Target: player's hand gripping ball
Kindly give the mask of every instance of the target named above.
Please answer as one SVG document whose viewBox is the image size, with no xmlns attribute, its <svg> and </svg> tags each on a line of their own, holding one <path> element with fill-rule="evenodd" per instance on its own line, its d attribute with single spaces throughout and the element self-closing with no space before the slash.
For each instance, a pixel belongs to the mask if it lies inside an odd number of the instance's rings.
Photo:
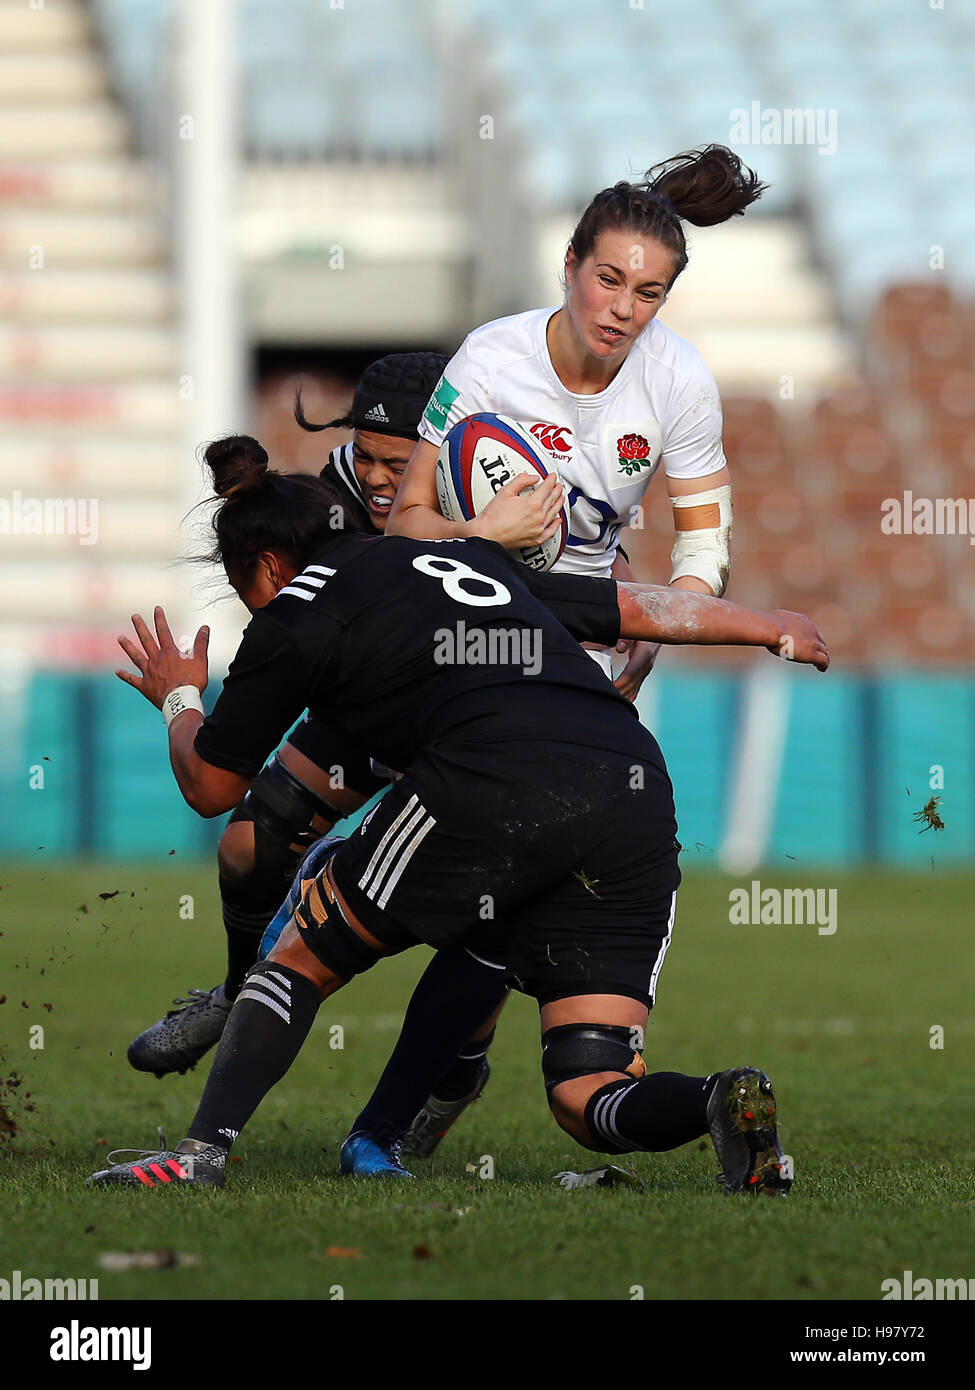
<svg viewBox="0 0 975 1390">
<path fill-rule="evenodd" d="M 550 476 L 558 480 L 544 446 L 517 421 L 494 413 L 479 413 L 462 420 L 449 431 L 439 450 L 436 475 L 437 498 L 443 515 L 458 523 L 479 517 L 506 487 L 505 498 L 512 502 L 512 493 L 520 498 L 532 493 Z M 543 523 L 536 517 L 527 516 L 528 508 L 520 508 L 525 518 L 519 521 L 515 501 L 502 523 L 499 513 L 498 530 L 491 537 L 507 547 L 521 562 L 538 571 L 550 570 L 563 553 L 569 533 L 569 512 L 566 498 L 556 496 L 551 519 Z M 538 533 L 533 539 L 512 541 L 507 528 L 513 528 L 513 535 L 533 525 Z M 508 487 L 526 475 L 531 475 L 519 486 Z"/>
</svg>

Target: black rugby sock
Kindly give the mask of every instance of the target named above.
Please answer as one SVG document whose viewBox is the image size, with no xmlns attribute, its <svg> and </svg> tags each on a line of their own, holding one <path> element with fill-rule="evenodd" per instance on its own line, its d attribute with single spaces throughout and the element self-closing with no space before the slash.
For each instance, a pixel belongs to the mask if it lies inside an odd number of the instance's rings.
<svg viewBox="0 0 975 1390">
<path fill-rule="evenodd" d="M 489 1034 L 462 1047 L 456 1058 L 433 1089 L 433 1095 L 438 1099 L 444 1101 L 454 1101 L 470 1095 L 480 1078 L 483 1061 L 494 1039 L 496 1029 L 492 1028 Z"/>
<path fill-rule="evenodd" d="M 256 961 L 263 934 L 288 894 L 302 857 L 301 852 L 294 852 L 283 869 L 276 870 L 273 875 L 255 870 L 240 877 L 219 876 L 221 908 L 227 939 L 227 973 L 224 985 L 224 995 L 230 1002 L 236 998 L 247 972 Z"/>
<path fill-rule="evenodd" d="M 607 1084 L 595 1092 L 586 1105 L 585 1118 L 591 1133 L 599 1142 L 600 1152 L 623 1153 L 638 1150 L 661 1152 L 678 1147 L 708 1133 L 707 1105 L 713 1077 L 692 1077 L 677 1073 L 659 1072 L 635 1080 L 628 1077 Z"/>
<path fill-rule="evenodd" d="M 221 907 L 227 938 L 227 973 L 224 984 L 224 996 L 231 1001 L 235 1000 L 247 972 L 255 962 L 263 935 L 276 910 L 266 911 L 263 907 L 256 910 L 241 909 L 228 899 L 221 881 Z"/>
<path fill-rule="evenodd" d="M 298 1053 L 314 1021 L 321 1002 L 318 989 L 309 979 L 287 966 L 267 961 L 255 966 L 246 979 L 228 1020 L 197 1112 L 186 1137 L 228 1149 L 270 1089 L 285 1075 Z"/>
<path fill-rule="evenodd" d="M 501 1002 L 506 992 L 503 971 L 482 964 L 456 945 L 437 952 L 413 991 L 397 1044 L 370 1099 L 351 1127 L 353 1132 L 363 1130 L 381 1139 L 402 1135 L 456 1059 L 459 1051 L 466 1052 L 465 1044 Z"/>
</svg>

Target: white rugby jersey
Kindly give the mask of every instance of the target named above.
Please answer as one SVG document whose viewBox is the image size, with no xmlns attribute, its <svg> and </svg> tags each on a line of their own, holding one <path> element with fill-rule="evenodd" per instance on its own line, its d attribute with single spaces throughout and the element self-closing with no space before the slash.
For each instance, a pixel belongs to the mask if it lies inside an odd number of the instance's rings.
<svg viewBox="0 0 975 1390">
<path fill-rule="evenodd" d="M 633 345 L 611 384 L 597 394 L 575 394 L 562 384 L 550 359 L 545 328 L 559 305 L 495 320 L 471 332 L 447 366 L 419 424 L 420 436 L 438 447 L 449 429 L 470 414 L 489 411 L 512 417 L 528 427 L 550 453 L 570 495 L 570 536 L 556 570 L 608 577 L 618 547 L 620 530 L 628 524 L 662 458 L 667 475 L 690 478 L 707 476 L 724 467 L 721 405 L 715 381 L 696 349 L 654 318 Z"/>
</svg>

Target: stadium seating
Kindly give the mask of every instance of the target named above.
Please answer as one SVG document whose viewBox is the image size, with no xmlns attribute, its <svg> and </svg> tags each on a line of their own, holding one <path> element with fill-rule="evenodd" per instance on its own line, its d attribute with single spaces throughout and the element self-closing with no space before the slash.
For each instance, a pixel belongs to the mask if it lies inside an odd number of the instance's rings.
<svg viewBox="0 0 975 1390">
<path fill-rule="evenodd" d="M 53 508 L 46 535 L 22 528 L 5 537 L 0 623 L 5 648 L 42 661 L 61 651 L 68 661 L 105 660 L 106 635 L 156 594 L 172 596 L 190 582 L 168 567 L 185 499 L 178 495 L 178 376 L 172 275 L 157 172 L 132 156 L 130 120 L 114 98 L 86 8 L 80 4 L 0 5 L 0 182 L 4 195 L 0 221 L 0 476 L 5 504 L 47 498 Z M 158 62 L 150 28 L 147 62 Z M 137 20 L 145 7 L 133 3 L 128 12 Z M 74 640 L 85 625 L 92 639 Z"/>
</svg>

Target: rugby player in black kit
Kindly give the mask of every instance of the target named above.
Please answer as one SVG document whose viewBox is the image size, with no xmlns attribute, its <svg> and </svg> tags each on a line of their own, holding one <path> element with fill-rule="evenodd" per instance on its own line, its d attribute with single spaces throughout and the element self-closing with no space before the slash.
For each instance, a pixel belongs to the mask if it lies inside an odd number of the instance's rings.
<svg viewBox="0 0 975 1390">
<path fill-rule="evenodd" d="M 167 1014 L 137 1036 L 128 1047 L 128 1060 L 134 1068 L 160 1076 L 191 1069 L 219 1039 L 246 972 L 256 960 L 262 935 L 286 893 L 306 849 L 337 821 L 354 812 L 390 779 L 375 772 L 366 753 L 338 740 L 330 727 L 309 716 L 293 730 L 232 813 L 218 848 L 219 886 L 227 946 L 227 972 L 221 983 L 208 990 L 192 989 Z M 333 448 L 320 476 L 335 488 L 349 521 L 366 534 L 381 534 L 407 462 L 417 440 L 419 419 L 448 359 L 431 351 L 392 354 L 369 364 L 358 383 L 347 415 L 322 425 L 307 420 L 298 394 L 295 407 L 296 422 L 306 431 L 340 428 L 354 431 L 352 441 Z M 286 516 L 277 525 L 273 499 L 258 549 L 265 554 L 278 548 L 291 529 Z M 213 452 L 232 452 L 232 441 L 219 441 L 206 451 L 216 476 Z M 245 524 L 238 527 L 238 546 L 248 548 L 255 530 Z M 233 492 L 239 481 L 232 470 L 222 469 L 223 484 Z M 242 511 L 238 506 L 226 515 L 228 523 Z M 493 1007 L 489 997 L 477 1021 Z"/>
<path fill-rule="evenodd" d="M 727 1190 L 786 1191 L 771 1085 L 761 1071 L 741 1067 L 697 1077 L 644 1071 L 643 1030 L 673 926 L 679 872 L 671 787 L 657 743 L 577 642 L 615 643 L 620 636 L 651 641 L 760 645 L 825 670 L 829 660 L 817 629 L 799 614 L 762 614 L 688 592 L 563 575 L 534 575 L 491 541 L 370 538 L 340 530 L 282 574 L 277 596 L 254 614 L 213 713 L 204 720 L 197 693 L 206 685 L 206 631 L 199 633 L 192 659 L 181 658 L 158 608 L 155 639 L 141 618 L 134 623 L 140 644 L 121 642 L 141 674 L 119 673 L 168 715 L 171 763 L 185 800 L 205 817 L 234 806 L 292 723 L 306 707 L 404 775 L 353 836 L 302 884 L 298 909 L 268 959 L 251 969 L 230 1016 L 197 1114 L 178 1148 L 116 1164 L 89 1181 L 137 1186 L 180 1180 L 220 1186 L 229 1148 L 263 1097 L 294 1061 L 322 1001 L 379 959 L 423 940 L 438 947 L 458 940 L 506 967 L 511 980 L 540 1003 L 545 1087 L 558 1124 L 584 1146 L 604 1153 L 670 1149 L 711 1131 Z"/>
<path fill-rule="evenodd" d="M 220 901 L 227 945 L 226 978 L 211 989 L 193 989 L 129 1044 L 128 1059 L 133 1068 L 160 1076 L 193 1068 L 218 1041 L 269 922 L 278 911 L 307 848 L 389 783 L 389 773 L 335 729 L 310 714 L 298 724 L 253 782 L 229 818 L 218 847 Z M 355 1122 L 342 1151 L 343 1172 L 410 1176 L 398 1161 L 399 1140 L 414 1118 L 428 1125 L 427 1146 L 432 1149 L 447 1126 L 484 1089 L 494 1019 L 507 993 L 503 973 L 481 962 L 458 946 L 434 955 L 413 992 L 400 1038 L 375 1090 Z M 368 534 L 381 534 L 418 434 L 419 420 L 448 359 L 437 353 L 416 351 L 389 355 L 374 362 L 362 374 L 347 415 L 322 425 L 308 421 L 298 395 L 294 416 L 305 431 L 339 428 L 354 430 L 351 442 L 334 447 L 320 476 L 335 488 L 350 527 Z M 325 524 L 328 508 L 309 476 L 295 475 L 280 487 L 273 486 L 283 475 L 267 472 L 267 456 L 256 441 L 239 436 L 213 442 L 205 452 L 216 493 L 223 498 L 212 561 L 233 557 L 250 585 L 264 587 L 255 601 L 268 601 L 279 584 L 274 555 L 289 557 L 313 527 Z"/>
</svg>

